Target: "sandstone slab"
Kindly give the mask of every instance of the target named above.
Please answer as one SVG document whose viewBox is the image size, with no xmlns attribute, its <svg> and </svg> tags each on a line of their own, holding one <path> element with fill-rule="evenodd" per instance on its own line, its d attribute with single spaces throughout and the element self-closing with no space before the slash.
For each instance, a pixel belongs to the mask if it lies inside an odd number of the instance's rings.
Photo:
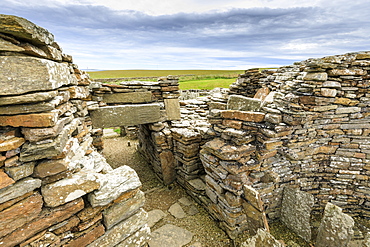
<svg viewBox="0 0 370 247">
<path fill-rule="evenodd" d="M 23 227 L 17 229 L 11 233 L 0 239 L 0 245 L 6 247 L 11 247 L 16 245 L 28 239 L 33 236 L 37 233 L 49 227 L 70 217 L 75 214 L 79 211 L 84 208 L 84 203 L 82 199 L 78 199 L 59 207 L 51 209 L 45 208 L 43 210 L 39 215 L 39 216 L 32 221 L 23 225 Z"/>
<path fill-rule="evenodd" d="M 57 91 L 48 91 L 50 92 L 45 92 L 31 93 L 23 95 L 13 96 L 4 97 L 0 98 L 0 105 L 12 105 L 30 103 L 41 102 L 48 101 L 52 99 L 56 96 L 57 96 Z"/>
<path fill-rule="evenodd" d="M 281 216 L 281 221 L 290 229 L 308 242 L 311 240 L 311 233 L 310 216 L 314 202 L 314 196 L 311 194 L 293 188 L 285 187 L 284 190 L 282 203 Z"/>
<path fill-rule="evenodd" d="M 140 211 L 126 220 L 121 222 L 108 231 L 102 236 L 95 241 L 88 245 L 88 247 L 108 247 L 115 246 L 120 243 L 145 226 L 147 219 L 147 214 L 142 208 Z"/>
<path fill-rule="evenodd" d="M 250 122 L 260 122 L 264 121 L 265 115 L 265 113 L 257 112 L 250 112 L 235 110 L 224 110 L 226 111 L 221 111 L 221 116 L 224 118 L 229 119 L 240 120 Z"/>
<path fill-rule="evenodd" d="M 25 143 L 25 139 L 20 137 L 14 137 L 10 139 L 0 143 L 0 152 L 8 151 L 16 149 Z"/>
<path fill-rule="evenodd" d="M 167 215 L 163 211 L 158 209 L 154 209 L 154 210 L 148 212 L 148 226 L 151 228 L 157 223 L 165 217 Z"/>
<path fill-rule="evenodd" d="M 30 176 L 33 172 L 35 164 L 35 162 L 30 162 L 17 166 L 9 167 L 5 167 L 4 170 L 10 177 L 16 181 L 17 181 L 23 178 Z"/>
<path fill-rule="evenodd" d="M 303 76 L 303 80 L 308 81 L 327 81 L 328 77 L 328 74 L 324 72 L 319 72 L 315 73 L 307 73 L 307 74 Z"/>
<path fill-rule="evenodd" d="M 27 223 L 31 221 L 38 216 L 41 211 L 43 203 L 42 196 L 38 193 L 36 193 L 31 196 L 21 201 L 2 211 L 0 215 L 0 238 L 10 233 L 16 229 Z"/>
<path fill-rule="evenodd" d="M 109 104 L 110 103 L 123 103 L 128 104 L 133 103 L 137 104 L 138 103 L 147 103 L 152 102 L 152 93 L 149 91 L 145 92 L 140 92 L 124 93 L 104 94 L 103 99 L 104 102 Z"/>
<path fill-rule="evenodd" d="M 153 232 L 152 233 L 152 239 L 148 242 L 150 247 L 161 247 L 166 246 L 177 247 L 181 247 L 191 242 L 193 235 L 190 231 L 171 224 L 167 224 Z"/>
<path fill-rule="evenodd" d="M 56 207 L 58 206 L 74 200 L 90 192 L 99 188 L 101 184 L 98 182 L 98 178 L 95 173 L 90 173 L 83 171 L 79 171 L 81 172 L 76 173 L 70 178 L 63 179 L 51 184 L 47 184 L 41 188 L 41 191 L 46 205 L 50 207 Z"/>
<path fill-rule="evenodd" d="M 262 104 L 262 100 L 257 98 L 249 98 L 244 96 L 236 95 L 230 95 L 229 100 L 228 98 L 227 109 L 229 110 L 248 111 L 257 111 L 260 109 Z"/>
<path fill-rule="evenodd" d="M 176 218 L 181 219 L 186 217 L 187 216 L 183 209 L 179 203 L 176 203 L 172 205 L 171 206 L 168 210 L 171 214 L 172 215 Z"/>
<path fill-rule="evenodd" d="M 2 189 L 10 185 L 15 183 L 15 181 L 6 174 L 3 170 L 4 169 L 0 169 L 0 189 Z"/>
<path fill-rule="evenodd" d="M 10 115 L 27 114 L 32 113 L 47 112 L 53 110 L 55 107 L 55 105 L 51 103 L 45 102 L 40 102 L 42 103 L 28 104 L 12 105 L 0 106 L 0 115 Z"/>
<path fill-rule="evenodd" d="M 142 185 L 135 171 L 131 168 L 127 166 L 122 166 L 105 174 L 100 175 L 101 188 L 89 194 L 88 198 L 90 202 L 93 207 L 106 205 L 116 199 L 124 193 L 138 188 Z"/>
<path fill-rule="evenodd" d="M 159 155 L 160 160 L 162 169 L 163 181 L 166 184 L 170 184 L 176 179 L 175 160 L 172 151 L 168 150 L 161 152 Z"/>
<path fill-rule="evenodd" d="M 117 245 L 115 246 L 118 247 L 132 247 L 145 246 L 145 245 L 150 239 L 150 228 L 147 226 L 145 226 L 143 227 L 132 235 Z"/>
<path fill-rule="evenodd" d="M 166 114 L 167 120 L 179 120 L 181 119 L 180 108 L 179 99 L 164 99 Z"/>
<path fill-rule="evenodd" d="M 245 242 L 241 244 L 241 247 L 283 247 L 286 245 L 284 245 L 278 241 L 268 232 L 264 230 L 260 229 L 258 229 L 257 234 L 254 236 L 250 238 Z"/>
<path fill-rule="evenodd" d="M 0 116 L 0 126 L 4 126 L 23 127 L 32 127 L 30 128 L 39 127 L 51 127 L 55 125 L 58 119 L 58 113 L 54 112 L 49 112 L 51 113 L 28 114 L 13 116 Z"/>
<path fill-rule="evenodd" d="M 16 37 L 28 40 L 37 44 L 48 45 L 52 44 L 54 41 L 54 36 L 47 30 L 23 18 L 15 16 L 1 14 L 0 17 L 0 32 L 12 35 Z"/>
<path fill-rule="evenodd" d="M 255 152 L 256 148 L 255 146 L 249 144 L 240 146 L 233 146 L 218 138 L 216 138 L 206 143 L 203 147 L 203 148 L 219 158 L 223 160 L 239 160 L 243 157 L 248 156 Z"/>
<path fill-rule="evenodd" d="M 85 246 L 89 244 L 94 241 L 105 233 L 105 229 L 103 225 L 101 224 L 99 224 L 99 225 L 88 231 L 77 238 L 67 243 L 64 247 L 78 247 Z"/>
<path fill-rule="evenodd" d="M 54 175 L 67 170 L 68 168 L 68 163 L 66 159 L 59 159 L 55 160 L 48 160 L 42 161 L 35 167 L 34 172 L 34 177 L 38 177 L 43 178 L 45 177 Z"/>
<path fill-rule="evenodd" d="M 8 201 L 21 196 L 27 193 L 32 191 L 37 188 L 41 187 L 41 180 L 37 179 L 30 178 L 26 178 L 21 180 L 20 180 L 15 183 L 4 188 L 0 190 L 0 204 Z"/>
<path fill-rule="evenodd" d="M 22 52 L 26 49 L 24 49 L 21 47 L 15 44 L 14 44 L 11 42 L 4 39 L 0 38 L 0 51 L 4 51 L 17 52 Z"/>
<path fill-rule="evenodd" d="M 91 112 L 91 116 L 94 128 L 104 128 L 122 126 L 134 126 L 140 124 L 154 123 L 161 121 L 160 112 L 160 108 L 159 104 L 138 104 L 136 105 L 130 105 L 112 106 L 102 107 L 98 109 Z"/>
<path fill-rule="evenodd" d="M 0 73 L 2 76 L 0 79 L 0 95 L 18 95 L 30 92 L 50 90 L 58 88 L 64 85 L 77 84 L 77 80 L 75 76 L 71 75 L 69 68 L 66 64 L 53 62 L 49 60 L 32 57 L 24 57 L 12 56 L 6 57 L 2 56 L 0 59 L 0 64 L 2 64 L 0 68 Z"/>
<path fill-rule="evenodd" d="M 118 203 L 113 204 L 112 206 L 103 211 L 104 224 L 107 229 L 111 228 L 118 223 L 126 219 L 132 215 L 136 212 L 144 205 L 145 199 L 144 193 L 142 191 L 138 191 L 134 197 L 133 195 L 133 197 Z"/>
<path fill-rule="evenodd" d="M 326 208 L 325 206 L 324 216 L 319 227 L 315 246 L 319 247 L 330 246 L 343 247 L 347 246 L 352 237 L 354 230 L 353 231 L 354 224 L 354 220 L 348 215 L 343 213 L 341 208 L 332 204 L 333 203 L 327 203 Z"/>
</svg>

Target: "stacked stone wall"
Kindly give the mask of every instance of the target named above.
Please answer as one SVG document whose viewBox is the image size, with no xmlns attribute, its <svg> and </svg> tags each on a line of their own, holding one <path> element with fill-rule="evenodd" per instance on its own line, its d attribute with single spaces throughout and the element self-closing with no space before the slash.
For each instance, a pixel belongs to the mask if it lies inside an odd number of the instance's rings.
<svg viewBox="0 0 370 247">
<path fill-rule="evenodd" d="M 113 170 L 93 145 L 100 145 L 99 137 L 93 140 L 93 135 L 101 136 L 101 129 L 93 129 L 89 111 L 97 108 L 97 103 L 93 101 L 90 92 L 91 83 L 87 74 L 81 71 L 72 62 L 72 57 L 64 54 L 50 32 L 24 19 L 12 16 L 0 15 L 0 180 L 0 246 L 140 246 L 146 244 L 150 231 L 146 224 L 147 214 L 142 208 L 145 198 L 140 190 L 141 184 L 134 170 L 126 166 Z"/>
</svg>

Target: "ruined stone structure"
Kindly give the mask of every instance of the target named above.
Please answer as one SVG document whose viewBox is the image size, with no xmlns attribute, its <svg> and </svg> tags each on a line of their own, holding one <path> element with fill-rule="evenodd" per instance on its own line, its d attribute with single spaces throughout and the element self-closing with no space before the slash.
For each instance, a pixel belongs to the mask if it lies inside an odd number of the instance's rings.
<svg viewBox="0 0 370 247">
<path fill-rule="evenodd" d="M 49 32 L 22 18 L 0 15 L 0 246 L 39 246 L 43 244 L 70 246 L 141 246 L 146 244 L 151 230 L 146 225 L 146 212 L 142 209 L 144 196 L 140 189 L 141 184 L 135 172 L 127 165 L 113 170 L 98 151 L 103 148 L 102 127 L 138 126 L 139 132 L 140 150 L 166 185 L 178 181 L 198 203 L 203 205 L 232 239 L 244 231 L 257 235 L 242 246 L 256 246 L 256 242 L 280 246 L 269 233 L 269 221 L 279 219 L 305 240 L 315 242 L 320 246 L 344 246 L 352 240 L 354 222 L 350 216 L 370 217 L 369 159 L 370 151 L 369 123 L 370 95 L 370 52 L 362 52 L 307 60 L 272 71 L 246 70 L 228 90 L 216 90 L 208 96 L 179 102 L 178 78 L 169 76 L 154 82 L 124 82 L 118 85 L 91 82 L 87 75 L 72 63 L 72 57 L 64 54 Z M 313 213 L 322 214 L 326 208 L 316 241 L 312 238 L 310 218 Z M 370 233 L 362 243 L 369 244 Z M 334 239 L 331 243 L 324 243 L 327 238 Z"/>
</svg>

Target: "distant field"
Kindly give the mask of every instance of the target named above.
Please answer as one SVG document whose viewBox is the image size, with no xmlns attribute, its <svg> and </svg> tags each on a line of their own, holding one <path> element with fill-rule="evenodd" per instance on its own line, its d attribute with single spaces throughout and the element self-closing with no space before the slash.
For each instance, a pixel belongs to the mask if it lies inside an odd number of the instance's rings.
<svg viewBox="0 0 370 247">
<path fill-rule="evenodd" d="M 158 77 L 172 75 L 176 76 L 181 75 L 209 76 L 226 76 L 224 77 L 236 76 L 244 71 L 241 70 L 108 70 L 104 71 L 100 71 L 88 72 L 92 79 L 114 78 L 135 77 Z"/>
</svg>

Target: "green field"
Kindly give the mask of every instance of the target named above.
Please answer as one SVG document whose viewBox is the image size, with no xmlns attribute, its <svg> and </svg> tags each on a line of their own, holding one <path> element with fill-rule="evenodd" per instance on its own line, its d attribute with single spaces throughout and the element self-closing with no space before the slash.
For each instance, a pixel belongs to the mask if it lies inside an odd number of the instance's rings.
<svg viewBox="0 0 370 247">
<path fill-rule="evenodd" d="M 179 82 L 181 90 L 195 89 L 212 89 L 216 87 L 220 87 L 227 88 L 235 81 L 239 74 L 245 72 L 241 70 L 108 70 L 105 71 L 88 72 L 92 79 L 117 78 L 124 78 L 147 77 L 159 77 L 166 76 L 170 75 L 179 76 Z"/>
</svg>

